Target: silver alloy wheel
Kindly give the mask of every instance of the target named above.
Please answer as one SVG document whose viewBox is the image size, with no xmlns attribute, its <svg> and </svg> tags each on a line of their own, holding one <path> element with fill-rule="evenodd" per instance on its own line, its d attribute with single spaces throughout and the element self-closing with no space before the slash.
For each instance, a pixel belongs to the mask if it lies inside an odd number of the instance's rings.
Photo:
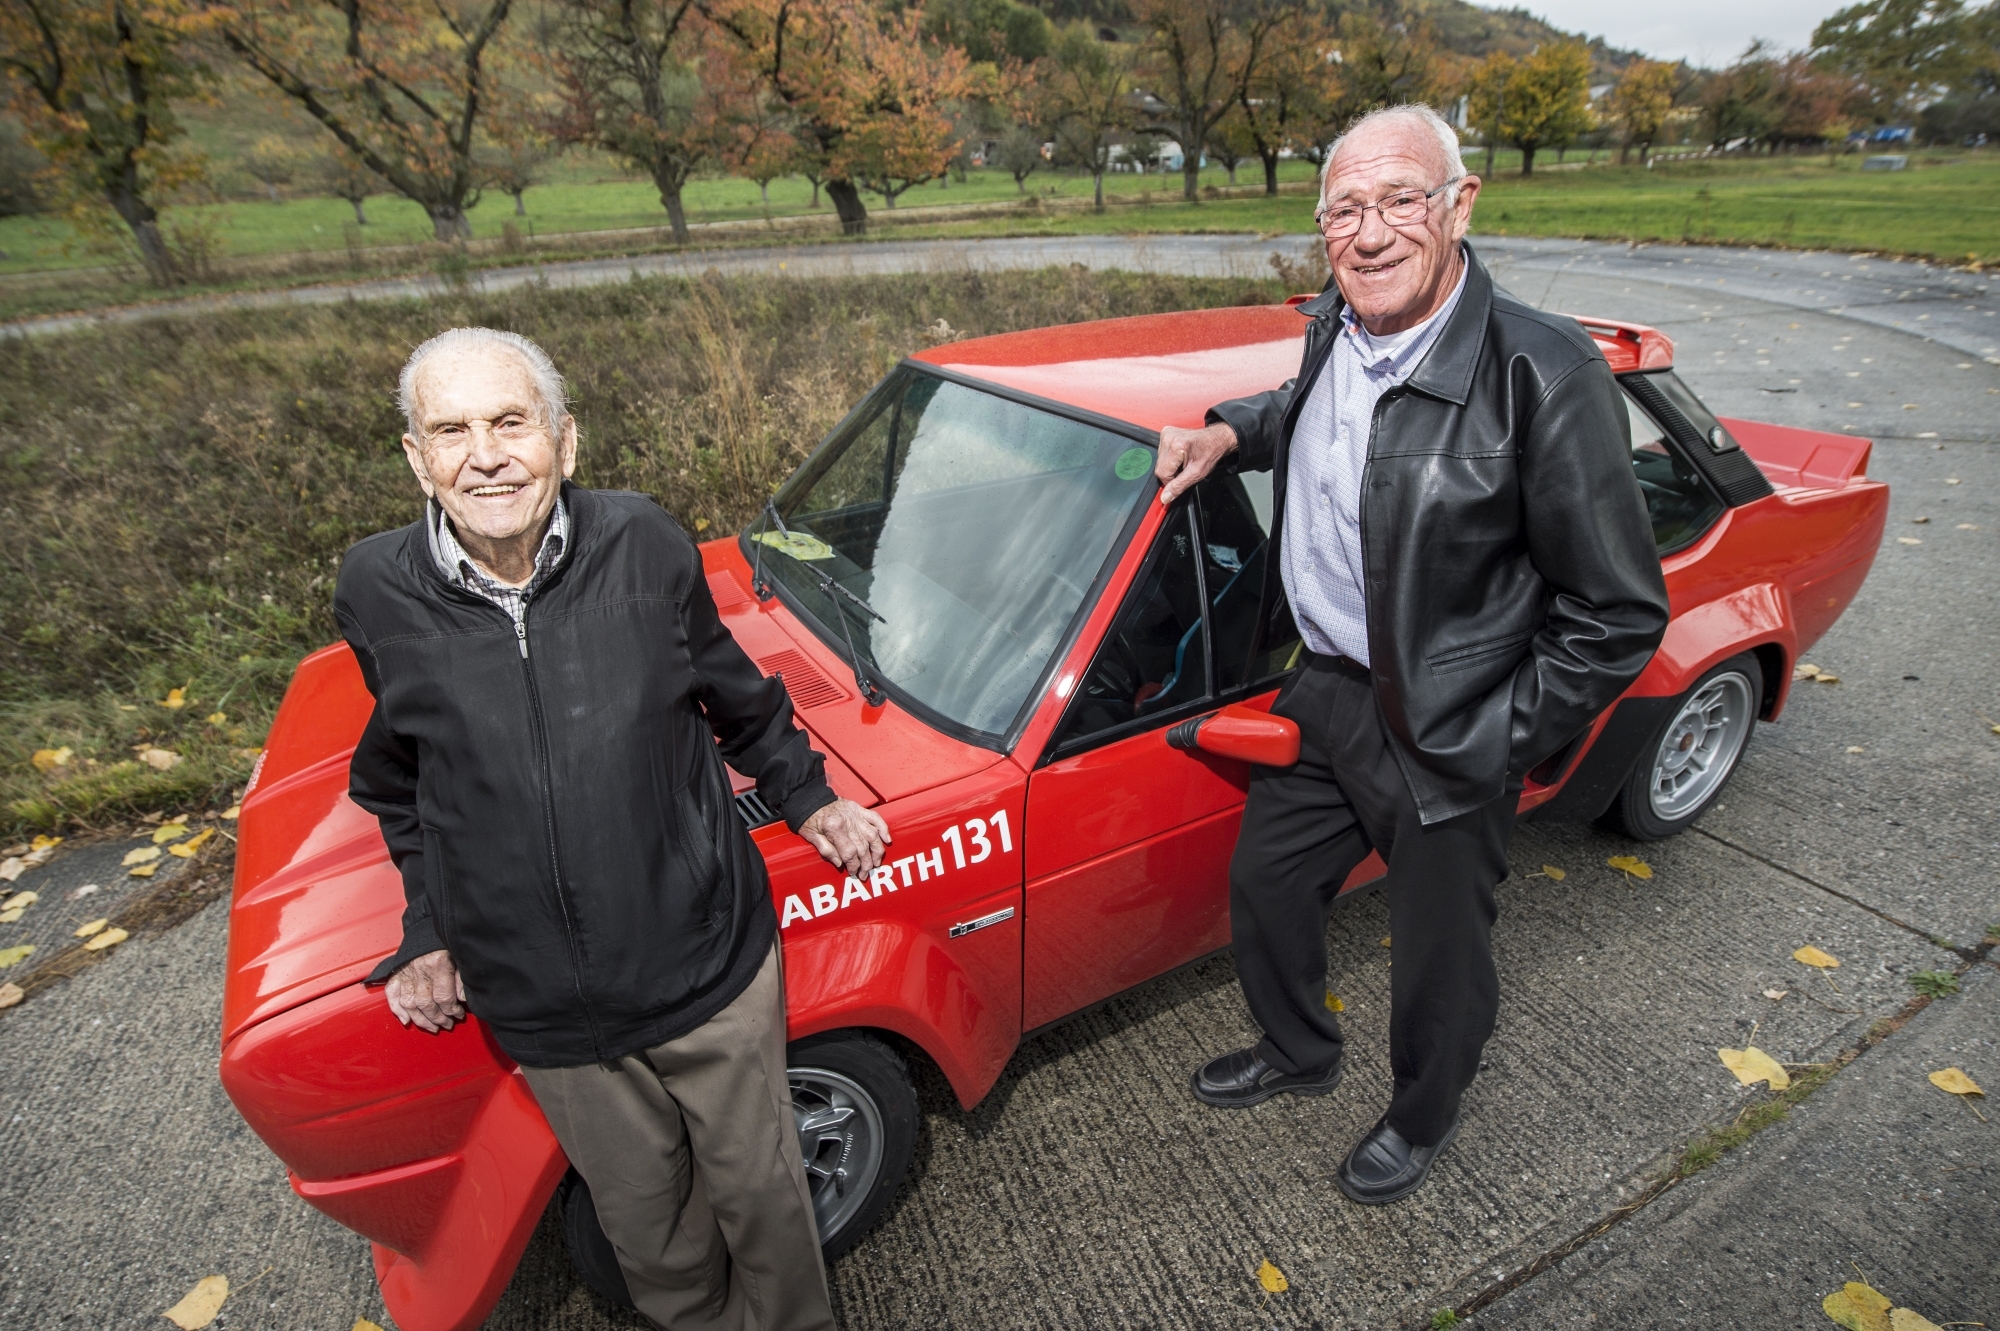
<svg viewBox="0 0 2000 1331">
<path fill-rule="evenodd" d="M 886 1137 L 881 1112 L 872 1095 L 854 1079 L 824 1068 L 792 1067 L 787 1070 L 794 1118 L 819 1233 L 823 1243 L 848 1223 L 872 1191 L 881 1169 Z"/>
<path fill-rule="evenodd" d="M 1728 671 L 1709 679 L 1684 703 L 1667 728 L 1654 759 L 1648 793 L 1652 811 L 1660 820 L 1675 821 L 1701 808 L 1728 777 L 1751 731 L 1756 694 L 1751 682 L 1743 673 Z"/>
</svg>

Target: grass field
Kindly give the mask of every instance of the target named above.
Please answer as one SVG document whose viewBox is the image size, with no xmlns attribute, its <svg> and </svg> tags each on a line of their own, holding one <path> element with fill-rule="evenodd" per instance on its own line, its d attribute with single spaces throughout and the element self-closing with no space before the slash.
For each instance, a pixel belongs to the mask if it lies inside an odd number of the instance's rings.
<svg viewBox="0 0 2000 1331">
<path fill-rule="evenodd" d="M 1474 214 L 1474 232 L 1872 251 L 1962 263 L 2000 264 L 2000 152 L 1917 153 L 1903 172 L 1863 172 L 1860 158 L 1672 159 L 1654 167 L 1548 162 L 1533 178 L 1521 178 L 1513 155 L 1503 154 Z M 662 211 L 647 183 L 600 178 L 607 167 L 602 161 L 565 164 L 562 182 L 530 191 L 528 217 L 516 219 L 505 196 L 489 196 L 473 213 L 476 242 L 461 254 L 428 243 L 429 228 L 413 204 L 389 197 L 370 201 L 370 227 L 355 228 L 346 203 L 325 199 L 230 203 L 182 212 L 216 226 L 225 262 L 192 291 L 228 291 L 512 263 L 644 253 L 671 246 Z M 1022 199 L 1009 176 L 974 170 L 967 181 L 921 186 L 890 211 L 874 200 L 872 234 L 903 237 L 1172 232 L 1308 233 L 1310 163 L 1286 162 L 1281 177 L 1287 192 L 1273 199 L 1257 193 L 1255 165 L 1240 168 L 1237 196 L 1181 203 L 1178 176 L 1108 176 L 1113 206 L 1099 214 L 1088 209 L 1089 179 L 1044 171 L 1029 178 L 1033 208 L 1008 207 Z M 97 267 L 60 222 L 43 218 L 0 218 L 0 317 L 21 317 L 161 298 L 131 273 Z M 811 207 L 810 187 L 798 178 L 772 182 L 769 212 L 750 181 L 695 181 L 687 191 L 692 222 L 727 224 L 695 235 L 696 245 L 764 244 L 761 220 L 817 216 L 813 231 L 785 231 L 784 240 L 847 243 L 831 229 L 831 209 Z M 981 207 L 981 216 L 957 219 L 933 211 L 937 205 Z M 1204 174 L 1209 186 L 1227 184 L 1220 169 Z M 1468 164 L 1482 170 L 1484 154 L 1474 152 Z"/>
<path fill-rule="evenodd" d="M 474 323 L 515 329 L 543 343 L 570 381 L 582 436 L 578 482 L 647 492 L 705 538 L 740 524 L 866 389 L 903 355 L 928 345 L 937 319 L 973 335 L 1096 318 L 1282 299 L 1279 283 L 1054 271 L 832 280 L 647 280 L 596 288 L 163 318 L 76 334 L 0 340 L 0 432 L 7 521 L 0 565 L 0 831 L 51 830 L 228 798 L 244 779 L 298 657 L 336 637 L 329 604 L 341 555 L 359 536 L 411 522 L 421 504 L 398 443 L 403 426 L 392 402 L 396 371 L 409 346 L 447 325 Z M 137 760 L 150 747 L 180 758 L 165 772 Z M 64 763 L 40 770 L 34 754 L 68 749 Z"/>
</svg>

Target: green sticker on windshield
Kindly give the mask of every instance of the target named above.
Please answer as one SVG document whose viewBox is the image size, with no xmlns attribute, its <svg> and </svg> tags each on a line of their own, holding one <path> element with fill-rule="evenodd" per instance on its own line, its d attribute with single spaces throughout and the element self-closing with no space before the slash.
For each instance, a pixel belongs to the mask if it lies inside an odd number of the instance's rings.
<svg viewBox="0 0 2000 1331">
<path fill-rule="evenodd" d="M 1152 470 L 1153 458 L 1151 450 L 1141 447 L 1133 447 L 1120 454 L 1114 463 L 1114 472 L 1119 479 L 1127 481 L 1138 479 Z"/>
</svg>

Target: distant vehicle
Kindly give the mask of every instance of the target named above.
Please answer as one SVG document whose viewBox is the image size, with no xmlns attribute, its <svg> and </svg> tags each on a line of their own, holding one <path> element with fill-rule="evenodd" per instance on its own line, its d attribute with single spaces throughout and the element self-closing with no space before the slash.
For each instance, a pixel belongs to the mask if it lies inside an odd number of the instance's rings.
<svg viewBox="0 0 2000 1331">
<path fill-rule="evenodd" d="M 1868 137 L 1869 142 L 1877 144 L 1899 143 L 1906 144 L 1912 143 L 1914 138 L 1914 129 L 1908 126 L 1882 126 L 1875 129 Z"/>
<path fill-rule="evenodd" d="M 1302 650 L 1289 618 L 1259 624 L 1273 501 L 1269 474 L 1213 475 L 1170 509 L 1155 502 L 1157 429 L 1199 424 L 1209 403 L 1281 383 L 1299 364 L 1303 320 L 1279 305 L 1121 319 L 950 343 L 903 361 L 862 400 L 743 533 L 701 547 L 715 604 L 746 653 L 785 682 L 838 793 L 881 810 L 895 834 L 894 859 L 864 880 L 841 878 L 736 780 L 736 807 L 767 859 L 786 964 L 794 1115 L 826 1252 L 843 1252 L 874 1224 L 908 1171 L 918 1119 L 909 1060 L 930 1060 L 968 1108 L 985 1097 L 1024 1035 L 1228 945 L 1227 865 L 1253 762 L 1283 764 L 1296 755 L 1297 730 L 1267 710 Z M 336 644 L 300 664 L 242 808 L 223 1015 L 221 1081 L 305 1201 L 370 1239 L 385 1303 L 404 1331 L 476 1328 L 498 1299 L 560 1183 L 563 1232 L 587 1281 L 614 1300 L 624 1285 L 590 1203 L 521 1078 L 475 1018 L 438 1037 L 399 1026 L 363 977 L 398 945 L 404 891 L 372 818 L 346 798 L 348 758 L 372 706 L 349 649 Z M 1868 440 L 1714 416 L 1672 369 L 1672 343 L 1652 328 L 1580 319 L 1618 377 L 1673 613 L 1663 644 L 1641 678 L 1585 734 L 1530 773 L 1520 806 L 1533 815 L 1610 819 L 1637 839 L 1668 837 L 1692 824 L 1724 788 L 1758 720 L 1778 717 L 1798 663 L 1863 585 L 1885 525 L 1887 487 L 1866 477 Z M 1350 891 L 1383 872 L 1373 858 L 1350 879 Z"/>
</svg>

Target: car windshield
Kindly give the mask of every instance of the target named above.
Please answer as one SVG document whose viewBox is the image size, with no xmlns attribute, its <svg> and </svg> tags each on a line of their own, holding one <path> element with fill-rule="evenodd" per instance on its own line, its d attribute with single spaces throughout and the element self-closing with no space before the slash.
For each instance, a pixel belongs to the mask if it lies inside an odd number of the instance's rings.
<svg viewBox="0 0 2000 1331">
<path fill-rule="evenodd" d="M 748 549 L 842 653 L 851 641 L 872 675 L 917 705 L 990 741 L 1002 740 L 1021 714 L 1130 517 L 1150 493 L 1154 451 L 1129 437 L 906 367 L 893 374 L 776 495 L 777 524 L 767 511 L 747 528 Z"/>
</svg>

